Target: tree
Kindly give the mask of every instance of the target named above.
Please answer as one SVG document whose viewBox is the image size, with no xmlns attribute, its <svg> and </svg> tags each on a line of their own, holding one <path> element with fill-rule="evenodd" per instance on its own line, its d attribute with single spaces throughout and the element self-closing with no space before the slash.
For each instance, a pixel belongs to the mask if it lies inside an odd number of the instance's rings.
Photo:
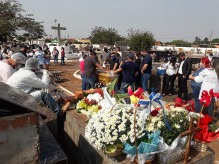
<svg viewBox="0 0 219 164">
<path fill-rule="evenodd" d="M 26 37 L 24 36 L 19 35 L 18 38 L 19 41 L 21 41 L 25 42 L 26 41 Z"/>
<path fill-rule="evenodd" d="M 194 44 L 201 44 L 201 39 L 197 36 L 196 35 L 195 40 L 193 43 Z"/>
<path fill-rule="evenodd" d="M 150 50 L 154 44 L 155 42 L 155 41 L 154 37 L 152 33 L 148 31 L 144 32 L 144 31 L 129 29 L 131 30 L 128 30 L 128 44 L 131 50 L 138 51 L 140 51 L 144 49 L 145 50 Z"/>
<path fill-rule="evenodd" d="M 181 47 L 190 47 L 191 45 L 189 42 L 181 40 L 174 40 L 170 42 L 169 41 L 169 45 L 175 45 Z"/>
<path fill-rule="evenodd" d="M 45 43 L 51 43 L 51 40 L 47 38 L 46 40 L 45 38 Z"/>
<path fill-rule="evenodd" d="M 22 5 L 16 0 L 2 0 L 0 3 L 0 41 L 2 42 L 6 42 L 8 37 L 16 37 L 18 31 L 22 31 L 27 32 L 30 38 L 33 39 L 39 38 L 45 35 L 44 28 L 41 24 L 40 22 L 36 22 L 33 18 L 25 17 L 22 13 L 26 12 L 22 9 Z"/>
<path fill-rule="evenodd" d="M 116 41 L 120 41 L 125 39 L 119 35 L 117 30 L 113 28 L 109 28 L 107 29 L 103 27 L 97 27 L 96 25 L 96 27 L 92 29 L 91 34 L 89 38 L 90 38 L 92 43 L 95 44 L 103 44 L 114 45 Z"/>
<path fill-rule="evenodd" d="M 209 44 L 209 42 L 208 38 L 204 38 L 202 42 L 204 44 Z"/>
<path fill-rule="evenodd" d="M 212 40 L 212 43 L 219 43 L 219 38 L 216 38 Z"/>
</svg>

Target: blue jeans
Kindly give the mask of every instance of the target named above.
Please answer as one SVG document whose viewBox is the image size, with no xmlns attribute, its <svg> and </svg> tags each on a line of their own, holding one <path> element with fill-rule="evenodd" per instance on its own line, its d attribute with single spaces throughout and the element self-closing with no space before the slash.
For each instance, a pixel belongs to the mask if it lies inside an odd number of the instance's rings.
<svg viewBox="0 0 219 164">
<path fill-rule="evenodd" d="M 41 64 L 39 65 L 40 69 L 43 69 L 43 64 Z"/>
<path fill-rule="evenodd" d="M 130 84 L 132 91 L 134 91 L 134 82 L 130 83 L 122 82 L 121 84 L 121 88 L 120 89 L 122 94 L 128 93 L 127 92 L 127 90 Z"/>
<path fill-rule="evenodd" d="M 148 81 L 150 77 L 151 74 L 145 73 L 141 75 L 142 80 L 141 78 L 142 82 L 142 87 L 145 92 L 148 88 Z"/>
<path fill-rule="evenodd" d="M 96 82 L 97 84 L 97 80 L 96 76 L 88 76 L 84 75 L 84 77 L 89 84 L 89 88 L 88 89 L 92 88 L 93 89 L 97 88 L 95 86 Z"/>
<path fill-rule="evenodd" d="M 61 67 L 63 65 L 64 66 L 65 65 L 64 56 L 61 56 Z"/>
<path fill-rule="evenodd" d="M 54 60 L 54 64 L 58 65 L 58 55 L 54 56 L 53 55 Z"/>
<path fill-rule="evenodd" d="M 43 92 L 41 95 L 41 99 L 44 103 L 45 104 L 56 114 L 58 115 L 62 113 L 61 108 L 58 104 L 49 93 Z"/>
<path fill-rule="evenodd" d="M 200 86 L 197 86 L 191 85 L 193 91 L 193 95 L 195 100 L 195 112 L 198 113 L 200 112 L 201 108 L 201 106 L 199 98 L 200 88 L 201 90 Z"/>
<path fill-rule="evenodd" d="M 90 86 L 89 88 L 89 84 L 84 77 L 83 73 L 82 75 L 81 73 L 82 83 L 82 90 L 89 90 Z"/>
<path fill-rule="evenodd" d="M 208 115 L 211 117 L 213 117 L 214 107 L 215 99 L 213 98 L 212 97 L 210 105 L 207 107 Z"/>
<path fill-rule="evenodd" d="M 122 82 L 121 85 L 121 89 L 120 87 L 121 93 L 122 94 L 128 93 L 127 92 L 127 90 L 130 85 L 133 92 L 134 90 L 134 85 L 135 83 L 134 82 L 130 83 Z M 125 98 L 126 103 L 128 104 L 132 103 L 131 102 L 130 98 Z"/>
</svg>

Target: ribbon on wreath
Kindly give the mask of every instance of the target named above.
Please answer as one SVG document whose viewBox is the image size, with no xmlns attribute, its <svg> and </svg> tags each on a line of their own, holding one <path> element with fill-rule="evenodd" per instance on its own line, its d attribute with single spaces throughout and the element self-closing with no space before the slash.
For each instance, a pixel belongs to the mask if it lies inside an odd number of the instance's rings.
<svg viewBox="0 0 219 164">
<path fill-rule="evenodd" d="M 209 131 L 209 122 L 210 124 L 213 120 L 210 116 L 206 115 L 205 116 L 205 117 L 200 119 L 199 125 L 201 130 L 192 137 L 200 141 L 206 142 L 210 142 L 214 140 L 219 137 L 219 131 L 215 132 L 216 131 Z"/>
<path fill-rule="evenodd" d="M 156 93 L 152 92 L 150 95 L 146 92 L 145 91 L 144 96 L 148 98 L 148 100 L 142 99 L 140 99 L 139 104 L 145 108 L 146 108 L 143 112 L 142 123 L 142 127 L 144 126 L 144 122 L 147 117 L 150 113 L 151 107 L 152 105 L 156 108 L 158 104 L 162 107 L 163 115 L 165 124 L 170 131 L 172 130 L 172 128 L 168 122 L 168 121 L 165 114 L 164 107 L 166 102 L 162 101 L 161 98 L 162 100 L 162 95 L 160 93 Z"/>
<path fill-rule="evenodd" d="M 189 111 L 190 112 L 195 112 L 195 105 L 193 101 L 188 101 L 184 103 L 183 102 L 181 98 L 176 98 L 174 101 L 175 103 L 174 107 L 182 107 Z"/>
<path fill-rule="evenodd" d="M 207 107 L 208 106 L 210 105 L 211 101 L 211 99 L 215 97 L 215 98 L 219 99 L 219 93 L 214 93 L 213 89 L 211 89 L 208 94 L 208 91 L 204 90 L 203 90 L 200 101 L 201 105 L 203 102 L 203 105 Z"/>
</svg>

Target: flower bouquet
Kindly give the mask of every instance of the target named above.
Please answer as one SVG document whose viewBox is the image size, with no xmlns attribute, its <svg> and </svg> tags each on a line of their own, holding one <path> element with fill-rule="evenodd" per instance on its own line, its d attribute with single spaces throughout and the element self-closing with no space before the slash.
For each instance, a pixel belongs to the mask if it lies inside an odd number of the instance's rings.
<svg viewBox="0 0 219 164">
<path fill-rule="evenodd" d="M 93 115 L 85 129 L 85 135 L 86 137 L 92 145 L 98 149 L 102 149 L 106 153 L 112 156 L 113 155 L 119 155 L 114 153 L 119 149 L 123 148 L 122 142 L 123 143 L 127 143 L 134 144 L 135 140 L 134 133 L 134 115 L 133 111 L 135 109 L 129 106 L 131 105 L 123 104 L 119 104 L 114 107 L 114 108 L 111 113 L 109 110 L 104 110 L 106 109 L 101 110 L 95 115 Z M 136 125 L 136 134 L 137 140 L 141 138 L 145 135 L 145 131 L 141 129 L 141 116 L 139 112 L 137 112 L 136 116 L 136 120 L 138 120 L 135 125 Z"/>
<path fill-rule="evenodd" d="M 158 154 L 158 158 L 161 163 L 168 163 L 175 162 L 185 157 L 184 156 L 187 141 L 187 137 L 182 138 L 181 139 L 180 134 L 186 131 L 189 125 L 189 118 L 190 116 L 195 118 L 198 119 L 199 115 L 198 113 L 190 112 L 184 108 L 180 107 L 178 107 L 170 106 L 169 109 L 165 109 L 164 112 L 162 110 L 156 109 L 147 117 L 146 122 L 146 130 L 150 132 L 155 132 L 158 130 L 162 131 L 161 132 L 161 139 L 158 147 L 158 151 L 165 151 Z M 171 131 L 166 127 L 164 119 L 164 113 L 172 130 Z"/>
<path fill-rule="evenodd" d="M 207 115 L 205 115 L 203 119 L 202 117 L 199 122 L 200 130 L 192 137 L 195 138 L 195 143 L 194 147 L 197 151 L 204 152 L 207 150 L 207 143 L 209 143 L 219 137 L 219 133 L 218 128 L 215 123 L 214 123 L 212 118 Z"/>
<path fill-rule="evenodd" d="M 135 162 L 137 160 L 137 162 L 142 163 L 149 163 L 149 161 L 152 162 L 154 158 L 154 154 L 157 153 L 158 147 L 158 145 L 160 141 L 159 137 L 161 132 L 162 131 L 157 131 L 157 132 L 150 134 L 146 133 L 142 138 L 137 139 L 136 143 L 138 147 L 137 146 L 138 155 L 137 153 L 138 158 L 136 159 L 136 149 L 135 145 L 127 143 L 123 143 L 124 147 L 124 148 L 123 152 L 127 154 L 127 158 L 131 159 L 130 160 Z"/>
<path fill-rule="evenodd" d="M 98 105 L 98 104 L 103 98 L 101 94 L 99 93 L 93 93 L 95 94 L 90 94 L 86 97 L 78 102 L 76 107 L 78 111 L 87 116 L 88 117 L 92 117 L 92 115 L 96 114 L 101 108 L 102 110 L 102 106 Z"/>
</svg>

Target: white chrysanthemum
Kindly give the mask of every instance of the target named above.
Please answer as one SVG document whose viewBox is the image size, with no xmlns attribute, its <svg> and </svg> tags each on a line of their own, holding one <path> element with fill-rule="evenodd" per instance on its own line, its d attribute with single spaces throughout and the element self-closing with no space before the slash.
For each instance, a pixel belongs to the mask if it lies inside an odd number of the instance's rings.
<svg viewBox="0 0 219 164">
<path fill-rule="evenodd" d="M 89 94 L 87 97 L 87 98 L 90 102 L 92 99 L 98 101 L 96 102 L 100 102 L 103 98 L 99 93 L 95 93 L 93 94 Z"/>
<path fill-rule="evenodd" d="M 179 124 L 175 124 L 175 127 L 178 129 L 180 129 L 181 126 Z"/>
</svg>

